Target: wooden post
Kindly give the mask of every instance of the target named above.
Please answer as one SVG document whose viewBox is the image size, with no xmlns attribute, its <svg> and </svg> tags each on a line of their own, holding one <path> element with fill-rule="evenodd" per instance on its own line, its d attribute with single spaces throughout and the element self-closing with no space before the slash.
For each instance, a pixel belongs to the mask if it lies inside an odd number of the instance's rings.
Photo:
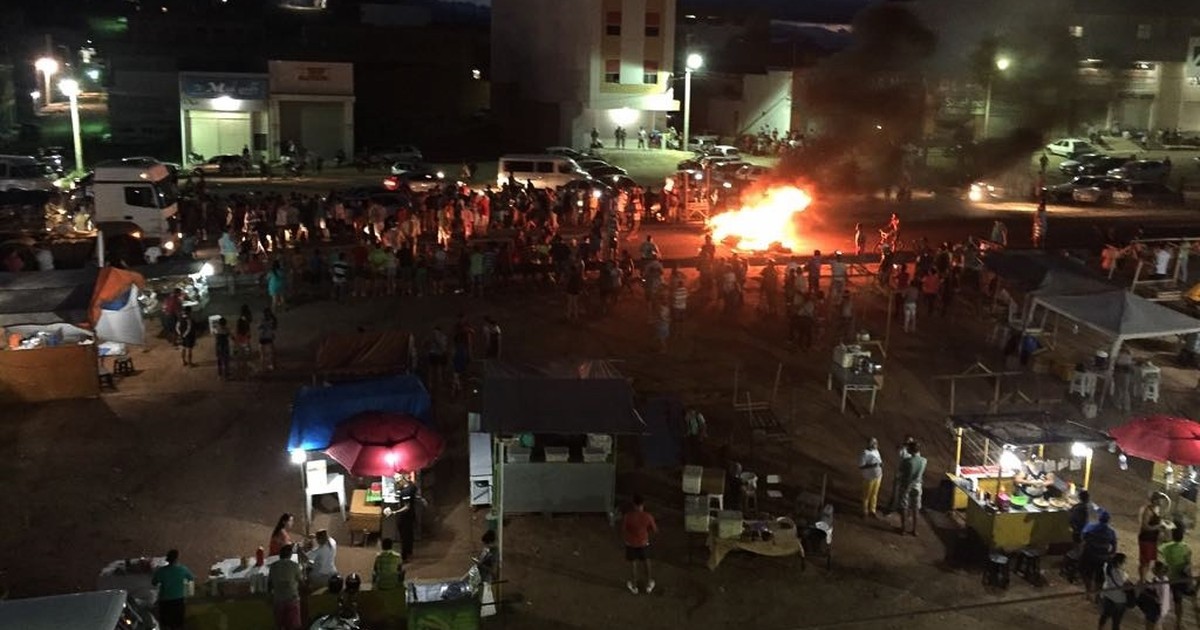
<svg viewBox="0 0 1200 630">
<path fill-rule="evenodd" d="M 775 404 L 781 378 L 783 364 L 780 361 L 778 364 L 773 387 L 772 392 L 771 399 L 770 399 L 772 406 Z"/>
<path fill-rule="evenodd" d="M 990 445 L 990 439 L 985 438 L 984 442 L 983 457 L 983 465 L 986 466 L 988 465 L 988 460 Z"/>
<path fill-rule="evenodd" d="M 890 289 L 890 285 L 884 285 L 884 293 L 887 305 L 886 312 L 885 327 L 884 350 L 885 358 L 888 349 L 890 348 L 890 333 L 892 325 L 894 301 L 894 295 Z"/>
<path fill-rule="evenodd" d="M 993 398 L 991 408 L 992 413 L 998 413 L 998 408 L 1000 397 L 1001 383 L 1002 377 L 998 375 L 994 378 Z"/>
<path fill-rule="evenodd" d="M 963 427 L 958 427 L 955 432 L 956 436 L 955 440 L 956 444 L 955 451 L 955 474 L 958 475 L 961 467 L 962 444 L 963 436 Z"/>
<path fill-rule="evenodd" d="M 1084 479 L 1083 489 L 1088 489 L 1090 486 L 1090 479 L 1092 467 L 1092 461 L 1093 455 L 1089 453 L 1085 460 Z"/>
<path fill-rule="evenodd" d="M 950 393 L 949 410 L 951 414 L 955 414 L 956 388 L 957 379 L 952 378 L 950 381 Z"/>
</svg>

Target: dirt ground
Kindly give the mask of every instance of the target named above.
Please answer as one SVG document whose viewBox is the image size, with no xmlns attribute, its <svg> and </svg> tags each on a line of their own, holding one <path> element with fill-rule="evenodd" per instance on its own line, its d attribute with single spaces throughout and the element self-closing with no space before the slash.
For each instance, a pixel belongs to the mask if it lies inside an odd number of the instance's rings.
<svg viewBox="0 0 1200 630">
<path fill-rule="evenodd" d="M 889 488 L 895 448 L 907 433 L 919 437 L 929 458 L 927 488 L 953 467 L 953 440 L 945 425 L 946 390 L 932 375 L 959 372 L 976 360 L 999 366 L 998 351 L 984 343 L 990 328 L 965 296 L 948 317 L 921 315 L 916 335 L 891 330 L 884 388 L 872 416 L 857 397 L 843 415 L 824 384 L 833 335 L 825 333 L 816 349 L 802 353 L 785 345 L 783 322 L 757 315 L 753 291 L 740 315 L 732 320 L 695 298 L 686 322 L 674 329 L 667 353 L 656 353 L 641 293 L 626 294 L 613 314 L 570 324 L 564 317 L 564 297 L 552 289 L 518 284 L 479 299 L 458 295 L 418 298 L 383 297 L 342 304 L 300 296 L 280 318 L 279 371 L 228 384 L 217 379 L 211 338 L 201 337 L 196 353 L 200 367 L 184 368 L 169 345 L 159 339 L 133 357 L 138 372 L 98 399 L 7 409 L 0 421 L 0 470 L 10 511 L 0 522 L 0 569 L 14 597 L 94 588 L 98 568 L 115 559 L 181 549 L 183 562 L 200 576 L 217 559 L 251 554 L 266 542 L 278 514 L 303 510 L 300 474 L 285 451 L 291 396 L 309 380 L 315 342 L 324 331 L 399 328 L 424 337 L 434 324 L 450 325 L 460 311 L 476 322 L 490 315 L 504 328 L 505 359 L 535 361 L 564 357 L 616 359 L 642 398 L 664 393 L 698 406 L 709 419 L 711 437 L 697 459 L 713 466 L 734 459 L 762 476 L 773 472 L 794 488 L 827 473 L 836 516 L 833 566 L 733 553 L 713 572 L 704 566 L 706 549 L 683 534 L 679 468 L 644 468 L 636 439 L 620 444 L 618 494 L 622 503 L 642 492 L 662 531 L 654 546 L 656 592 L 634 597 L 623 588 L 628 571 L 617 530 L 602 516 L 518 516 L 506 521 L 504 563 L 507 613 L 489 624 L 506 628 L 958 628 L 1089 628 L 1097 611 L 1046 562 L 1050 585 L 1037 589 L 1018 580 L 1005 592 L 984 591 L 980 564 L 955 561 L 960 525 L 934 508 L 922 516 L 918 538 L 895 534 L 893 522 L 857 518 L 857 455 L 868 436 L 882 443 Z M 436 422 L 449 438 L 447 453 L 430 475 L 430 522 L 409 569 L 410 577 L 439 578 L 464 572 L 484 530 L 484 513 L 467 507 L 465 400 L 435 391 Z M 1115 455 L 1097 451 L 1092 496 L 1113 513 L 1126 550 L 1132 550 L 1132 528 L 1149 474 L 1149 464 L 1134 462 L 1129 471 L 1118 471 Z M 756 439 L 731 405 L 733 368 L 738 364 L 755 398 L 765 398 L 778 364 L 784 365 L 777 410 L 784 416 L 787 439 Z M 339 569 L 368 573 L 375 548 L 352 547 L 331 498 L 314 512 L 314 527 L 327 527 L 340 542 Z M 1166 367 L 1163 402 L 1139 410 L 1186 414 L 1196 412 L 1196 373 Z M 885 337 L 883 300 L 859 286 L 857 327 Z M 1065 398 L 1065 385 L 1047 375 L 1022 377 L 1020 390 L 1041 401 Z M 247 292 L 228 297 L 217 290 L 209 312 L 233 316 L 243 301 L 260 310 L 266 296 Z M 1066 333 L 1063 343 L 1081 358 L 1098 346 L 1099 339 Z M 1136 350 L 1167 366 L 1167 345 L 1144 345 Z M 1104 429 L 1124 419 L 1108 411 L 1092 423 Z M 982 400 L 986 393 L 965 388 L 959 401 Z M 1128 623 L 1141 624 L 1135 610 Z"/>
</svg>

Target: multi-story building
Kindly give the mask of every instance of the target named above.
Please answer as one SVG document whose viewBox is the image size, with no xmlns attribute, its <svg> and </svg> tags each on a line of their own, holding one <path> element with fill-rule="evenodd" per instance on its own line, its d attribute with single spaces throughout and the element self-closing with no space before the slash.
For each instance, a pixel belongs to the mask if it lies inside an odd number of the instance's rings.
<svg viewBox="0 0 1200 630">
<path fill-rule="evenodd" d="M 606 143 L 611 144 L 615 127 L 625 127 L 632 138 L 639 127 L 665 129 L 667 113 L 679 109 L 675 90 L 684 87 L 674 81 L 676 0 L 493 0 L 491 50 L 493 109 L 504 130 L 510 148 L 534 148 L 553 144 L 586 145 L 591 129 L 596 128 Z"/>
</svg>

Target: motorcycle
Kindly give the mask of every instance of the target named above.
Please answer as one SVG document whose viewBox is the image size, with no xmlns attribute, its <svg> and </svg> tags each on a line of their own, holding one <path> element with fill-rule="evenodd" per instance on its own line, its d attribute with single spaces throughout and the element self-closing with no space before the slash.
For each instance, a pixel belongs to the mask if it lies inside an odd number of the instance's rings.
<svg viewBox="0 0 1200 630">
<path fill-rule="evenodd" d="M 314 620 L 308 630 L 366 630 L 361 621 L 357 607 L 357 595 L 361 587 L 361 577 L 356 573 L 352 573 L 343 580 L 338 574 L 331 577 L 328 585 L 330 594 L 338 594 L 338 607 L 334 613 L 323 615 Z"/>
</svg>

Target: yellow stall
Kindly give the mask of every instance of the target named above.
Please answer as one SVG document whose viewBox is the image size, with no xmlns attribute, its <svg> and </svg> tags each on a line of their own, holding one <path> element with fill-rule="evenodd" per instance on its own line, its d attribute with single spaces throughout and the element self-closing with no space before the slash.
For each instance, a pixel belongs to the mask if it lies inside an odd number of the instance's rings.
<svg viewBox="0 0 1200 630">
<path fill-rule="evenodd" d="M 1110 442 L 1106 434 L 1073 421 L 1059 418 L 1045 411 L 990 414 L 958 415 L 950 417 L 950 427 L 955 437 L 955 470 L 946 474 L 953 485 L 953 509 L 965 511 L 965 524 L 991 549 L 1013 552 L 1028 547 L 1042 548 L 1051 553 L 1066 551 L 1072 543 L 1068 509 L 1077 502 L 1077 490 L 1086 488 L 1090 481 L 1093 448 Z"/>
</svg>

